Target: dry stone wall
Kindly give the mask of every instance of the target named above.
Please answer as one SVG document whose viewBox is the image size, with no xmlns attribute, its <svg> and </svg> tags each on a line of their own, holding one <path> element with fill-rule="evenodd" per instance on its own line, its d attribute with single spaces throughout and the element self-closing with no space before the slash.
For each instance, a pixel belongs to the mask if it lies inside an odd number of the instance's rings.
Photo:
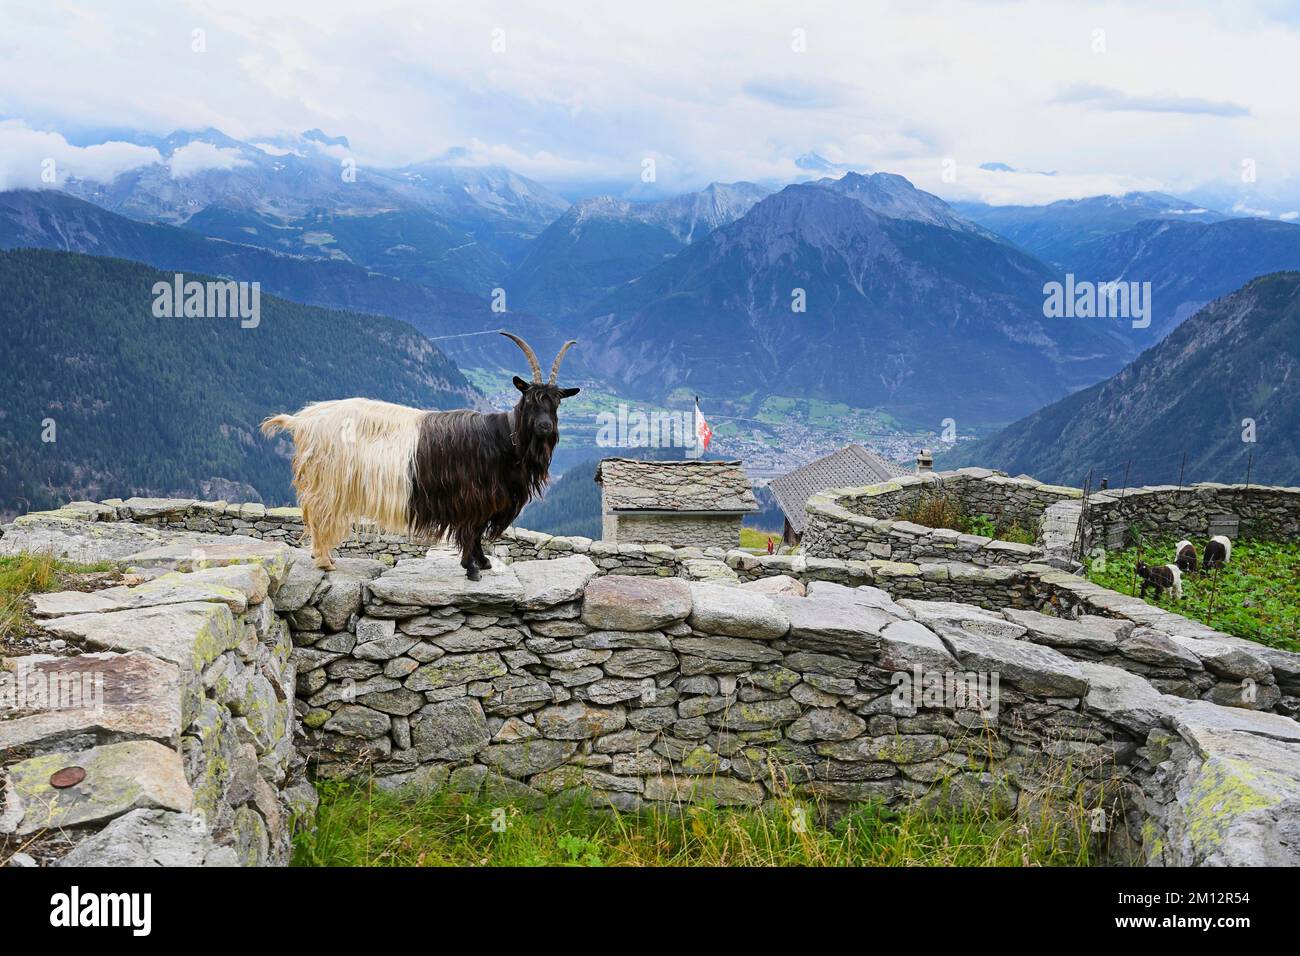
<svg viewBox="0 0 1300 956">
<path fill-rule="evenodd" d="M 599 574 L 588 556 L 499 565 L 470 583 L 450 556 L 403 562 L 367 581 L 352 631 L 295 633 L 301 713 L 317 775 L 332 777 L 375 771 L 386 786 L 480 790 L 535 802 L 557 794 L 624 809 L 696 799 L 758 807 L 789 791 L 830 802 L 990 799 L 1008 811 L 1063 749 L 1086 755 L 1094 780 L 1108 779 L 1120 758 L 1138 747 L 1136 736 L 1085 712 L 1086 682 L 1076 664 L 1051 649 L 964 633 L 945 639 L 879 589 L 767 579 L 747 585 Z M 944 706 L 897 705 L 896 673 L 982 671 L 996 654 L 1012 654 L 1017 664 L 1002 674 L 1001 716 L 993 718 Z M 1070 726 L 1064 744 L 1055 729 Z"/>
<path fill-rule="evenodd" d="M 1225 534 L 1234 539 L 1240 536 L 1284 541 L 1300 539 L 1300 488 L 1214 484 L 1204 483 L 1185 487 L 1153 486 L 1100 492 L 1089 497 L 1084 527 L 1086 546 L 1110 550 L 1127 545 L 1130 527 L 1150 536 L 1202 540 L 1216 534 Z"/>
<path fill-rule="evenodd" d="M 1085 639 L 1118 644 L 1117 657 L 1135 649 L 1136 623 L 1097 617 L 1074 622 L 1012 609 L 994 614 L 947 602 L 894 598 L 882 589 L 776 576 L 732 584 L 601 574 L 586 555 L 497 565 L 478 582 L 466 581 L 451 555 L 399 563 L 394 569 L 343 568 L 310 587 L 313 597 L 330 591 L 337 573 L 364 579 L 349 631 L 295 633 L 301 714 L 316 774 L 328 778 L 375 772 L 381 785 L 399 790 L 446 787 L 529 804 L 560 797 L 628 810 L 695 800 L 758 807 L 790 794 L 830 807 L 867 800 L 980 804 L 1009 813 L 1035 806 L 1071 773 L 1113 822 L 1109 838 L 1153 863 L 1241 862 L 1296 854 L 1268 843 L 1296 819 L 1286 780 L 1300 777 L 1300 728 L 1287 717 L 1166 693 L 1136 670 L 1067 655 Z M 1243 748 L 1285 754 L 1278 777 L 1261 786 L 1231 755 Z M 1195 799 L 1231 768 L 1232 807 Z M 1204 671 L 1220 651 L 1207 645 L 1183 673 Z"/>
<path fill-rule="evenodd" d="M 236 535 L 297 546 L 306 535 L 300 508 L 294 507 L 267 507 L 261 504 L 184 499 L 131 498 L 107 500 L 101 503 L 78 502 L 72 505 L 96 509 L 96 520 L 127 522 L 145 527 L 219 535 Z M 369 557 L 393 563 L 398 557 L 421 557 L 428 549 L 428 543 L 417 543 L 405 536 L 384 533 L 373 527 L 361 527 L 339 545 L 338 553 L 355 557 Z"/>
<path fill-rule="evenodd" d="M 802 552 L 811 557 L 862 560 L 881 559 L 905 562 L 957 561 L 982 566 L 1014 566 L 1041 561 L 1066 570 L 1077 570 L 1079 555 L 1095 549 L 1113 550 L 1129 546 L 1135 531 L 1150 536 L 1203 540 L 1215 534 L 1282 540 L 1300 539 L 1300 488 L 1205 484 L 1184 487 L 1154 486 L 1094 493 L 1084 503 L 1081 490 L 1045 485 L 1026 478 L 1012 478 L 982 469 L 964 469 L 951 473 L 907 476 L 863 488 L 832 489 L 809 499 Z M 949 494 L 960 500 L 967 514 L 993 514 L 1038 528 L 1038 541 L 1031 546 L 923 526 L 896 519 L 896 515 L 929 495 Z"/>
<path fill-rule="evenodd" d="M 943 494 L 958 499 L 967 514 L 987 514 L 1036 529 L 1044 528 L 1044 514 L 1052 507 L 1077 501 L 1082 495 L 1078 490 L 1046 485 L 1026 478 L 1012 478 L 982 469 L 964 469 L 956 472 L 905 476 L 871 486 L 835 489 L 811 497 L 807 504 L 808 519 L 801 542 L 803 553 L 813 557 L 865 560 L 873 558 L 909 562 L 932 561 L 957 561 L 984 566 L 1011 566 L 1054 556 L 1059 548 L 1053 523 L 1053 535 L 1046 539 L 1040 529 L 1039 542 L 1033 546 L 935 528 L 897 519 L 898 515 L 928 497 Z"/>
<path fill-rule="evenodd" d="M 790 796 L 832 811 L 863 800 L 990 806 L 1005 814 L 1032 810 L 1068 777 L 1108 821 L 1102 847 L 1155 864 L 1296 863 L 1300 751 L 1300 656 L 1241 641 L 1041 563 L 985 567 L 963 562 L 865 561 L 618 545 L 515 531 L 498 544 L 495 567 L 470 583 L 453 555 L 344 557 L 330 573 L 314 568 L 307 552 L 250 534 L 217 534 L 137 519 L 133 506 L 82 504 L 17 520 L 0 534 L 0 553 L 43 550 L 80 560 L 114 559 L 139 577 L 118 589 L 42 596 L 34 605 L 50 645 L 31 658 L 106 655 L 118 684 L 148 679 L 158 705 L 77 724 L 61 711 L 0 720 L 0 732 L 31 737 L 3 748 L 6 798 L 0 837 L 34 831 L 33 806 L 50 802 L 53 772 L 77 761 L 94 781 L 134 781 L 92 788 L 103 800 L 69 799 L 60 830 L 74 836 L 68 862 L 282 863 L 293 817 L 311 810 L 303 766 L 319 779 L 374 774 L 379 785 L 402 791 L 445 788 L 527 803 L 567 798 L 627 809 L 701 801 L 759 807 Z"/>
<path fill-rule="evenodd" d="M 34 596 L 32 611 L 41 628 L 30 654 L 7 658 L 0 674 L 0 762 L 4 793 L 0 800 L 0 841 L 31 849 L 17 854 L 20 861 L 60 859 L 64 865 L 284 865 L 288 860 L 293 819 L 315 807 L 315 791 L 303 776 L 305 762 L 295 745 L 294 670 L 290 629 L 273 604 L 292 557 L 287 547 L 259 542 L 190 538 L 132 553 L 123 563 L 135 569 L 124 584 L 91 593 L 67 592 Z"/>
</svg>

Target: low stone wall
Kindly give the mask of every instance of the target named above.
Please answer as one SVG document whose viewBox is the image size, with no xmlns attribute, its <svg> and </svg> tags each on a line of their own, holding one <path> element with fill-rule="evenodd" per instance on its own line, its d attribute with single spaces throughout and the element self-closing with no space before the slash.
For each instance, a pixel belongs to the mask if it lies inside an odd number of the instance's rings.
<svg viewBox="0 0 1300 956">
<path fill-rule="evenodd" d="M 867 487 L 833 489 L 809 499 L 802 552 L 810 557 L 856 560 L 882 559 L 906 562 L 955 561 L 983 566 L 1011 566 L 1040 561 L 1065 569 L 1076 569 L 1079 555 L 1095 549 L 1116 550 L 1131 543 L 1133 529 L 1146 535 L 1203 540 L 1214 534 L 1281 540 L 1300 539 L 1300 488 L 1202 484 L 1185 487 L 1157 486 L 1100 492 L 1090 496 L 1085 504 L 1080 490 L 1040 484 L 1030 479 L 1009 477 L 981 469 L 963 469 L 953 473 L 907 476 Z M 950 494 L 960 500 L 967 513 L 1001 515 L 1038 528 L 1038 543 L 1028 546 L 895 520 L 895 515 L 929 495 Z"/>
<path fill-rule="evenodd" d="M 1233 485 L 1204 483 L 1184 487 L 1154 486 L 1100 492 L 1089 496 L 1083 527 L 1087 549 L 1099 547 L 1109 550 L 1127 546 L 1129 528 L 1136 528 L 1146 535 L 1174 538 L 1188 538 L 1200 542 L 1215 534 L 1286 541 L 1300 539 L 1300 488 Z"/>
<path fill-rule="evenodd" d="M 69 726 L 63 710 L 0 721 L 0 735 L 22 726 L 43 751 L 4 747 L 7 802 L 0 833 L 33 832 L 32 807 L 50 798 L 52 772 L 79 761 L 101 806 L 76 796 L 59 825 L 76 843 L 68 862 L 133 862 L 140 852 L 166 862 L 283 863 L 291 815 L 309 811 L 312 791 L 299 780 L 304 762 L 319 779 L 374 773 L 378 785 L 399 790 L 445 788 L 527 803 L 561 797 L 628 809 L 701 800 L 762 807 L 779 797 L 813 801 L 829 813 L 863 800 L 994 807 L 1000 812 L 1036 812 L 1066 782 L 1109 821 L 1101 846 L 1158 864 L 1300 863 L 1291 833 L 1300 817 L 1300 724 L 1300 657 L 1233 638 L 1043 564 L 984 567 L 962 562 L 855 561 L 629 546 L 514 532 L 500 543 L 493 568 L 471 583 L 448 552 L 397 562 L 344 556 L 330 573 L 314 568 L 307 552 L 270 541 L 122 520 L 116 507 L 80 505 L 20 519 L 0 531 L 0 553 L 41 550 L 79 560 L 114 559 L 141 579 L 113 591 L 48 595 L 35 601 L 51 654 L 99 655 L 112 633 L 115 683 L 129 688 L 134 667 L 174 668 L 176 689 L 151 673 L 161 707 Z M 156 744 L 152 761 L 110 748 Z"/>
<path fill-rule="evenodd" d="M 1040 530 L 1039 543 L 1033 546 L 929 527 L 896 518 L 901 512 L 934 495 L 945 494 L 959 500 L 967 514 L 987 514 L 1039 530 L 1046 512 L 1054 506 L 1082 498 L 1079 490 L 1046 485 L 1027 478 L 1013 478 L 983 469 L 970 468 L 952 472 L 906 476 L 866 487 L 833 489 L 808 499 L 807 519 L 801 551 L 811 557 L 865 560 L 875 558 L 898 561 L 958 561 L 984 566 L 1014 565 L 1056 557 L 1061 548 L 1054 524 L 1052 540 L 1045 540 Z"/>
<path fill-rule="evenodd" d="M 1009 813 L 1039 807 L 1065 775 L 1082 784 L 1112 821 L 1109 838 L 1157 863 L 1238 862 L 1296 854 L 1275 845 L 1278 828 L 1292 825 L 1285 780 L 1300 780 L 1300 727 L 1288 718 L 1166 694 L 1133 670 L 1068 656 L 1049 644 L 1066 624 L 1043 615 L 988 614 L 945 602 L 894 600 L 884 590 L 774 577 L 734 584 L 600 574 L 588 557 L 501 564 L 470 583 L 450 557 L 408 561 L 386 571 L 370 563 L 324 574 L 303 568 L 285 586 L 309 597 L 298 613 L 336 592 L 343 574 L 352 612 L 348 631 L 295 632 L 301 714 L 310 758 L 321 777 L 376 773 L 379 785 L 395 789 L 447 788 L 533 804 L 555 796 L 625 809 L 695 800 L 758 807 L 789 795 L 834 807 L 864 800 L 983 804 Z M 1256 745 L 1286 754 L 1279 776 L 1263 786 L 1231 755 Z M 1249 797 L 1239 809 L 1202 805 L 1190 796 L 1227 771 Z M 1132 622 L 1085 620 L 1077 626 L 1132 650 Z M 988 680 L 977 699 L 944 695 L 947 680 Z M 930 696 L 901 693 L 912 684 L 931 688 Z"/>
<path fill-rule="evenodd" d="M 1036 579 L 1014 567 L 984 567 L 958 562 L 931 562 L 919 564 L 878 560 L 860 561 L 791 556 L 752 555 L 747 552 L 732 551 L 725 560 L 743 582 L 788 575 L 806 584 L 816 581 L 829 581 L 855 587 L 863 585 L 880 587 L 896 599 L 912 597 L 960 602 L 988 608 L 1037 606 L 1041 599 L 1036 590 Z"/>
<path fill-rule="evenodd" d="M 1035 575 L 1042 604 L 1067 618 L 1100 617 L 1133 623 L 1135 630 L 1112 646 L 1089 647 L 1085 644 L 1036 635 L 1032 627 L 1027 639 L 1044 641 L 1078 659 L 1099 659 L 1140 675 L 1162 691 L 1184 697 L 1197 697 L 1227 706 L 1278 712 L 1300 718 L 1300 654 L 1267 646 L 1220 632 L 1202 623 L 1048 567 L 1025 569 Z"/>
<path fill-rule="evenodd" d="M 268 507 L 261 504 L 237 503 L 183 499 L 132 498 L 107 500 L 101 503 L 77 502 L 73 506 L 96 509 L 96 520 L 129 522 L 147 527 L 219 535 L 237 535 L 295 546 L 302 542 L 306 534 L 300 507 Z M 338 553 L 346 556 L 376 558 L 390 564 L 400 557 L 419 557 L 428 550 L 429 544 L 416 542 L 405 536 L 388 534 L 371 527 L 361 527 L 339 545 Z"/>
<path fill-rule="evenodd" d="M 295 676 L 289 627 L 276 612 L 274 597 L 288 569 L 292 554 L 282 546 L 217 539 L 150 548 L 130 556 L 134 582 L 91 593 L 69 592 L 34 596 L 32 612 L 43 628 L 31 654 L 8 658 L 0 676 L 0 754 L 4 787 L 0 840 L 22 849 L 19 860 L 60 859 L 64 865 L 284 865 L 288 861 L 293 818 L 315 808 L 315 791 L 303 778 L 305 762 L 295 747 L 293 699 Z"/>
<path fill-rule="evenodd" d="M 883 483 L 856 489 L 841 489 L 849 493 L 841 496 L 841 504 L 854 514 L 877 518 L 894 518 L 901 510 L 915 505 L 927 497 L 942 493 L 959 500 L 967 514 L 987 514 L 1016 521 L 1025 526 L 1035 526 L 1047 508 L 1063 500 L 1079 499 L 1082 495 L 1078 489 L 1047 485 L 1030 478 L 1017 478 L 983 468 L 965 468 L 954 471 L 902 476 Z"/>
<path fill-rule="evenodd" d="M 567 537 L 510 528 L 495 545 L 494 555 L 510 562 L 525 560 L 545 560 L 579 554 L 587 554 L 602 572 L 638 575 L 676 576 L 682 560 L 689 557 L 703 557 L 706 553 L 699 549 L 674 549 L 664 545 L 623 544 L 577 536 Z M 724 552 L 714 552 L 718 557 Z"/>
<path fill-rule="evenodd" d="M 836 498 L 829 494 L 810 498 L 808 504 L 808 518 L 801 541 L 801 552 L 811 557 L 856 560 L 880 559 L 901 562 L 952 560 L 983 566 L 1014 565 L 1043 559 L 1044 551 L 1039 547 L 958 532 L 951 529 L 936 529 L 901 520 L 872 518 L 855 514 L 838 504 Z"/>
<path fill-rule="evenodd" d="M 408 561 L 366 580 L 352 631 L 295 633 L 301 713 L 316 774 L 334 778 L 372 770 L 389 787 L 449 787 L 535 801 L 561 794 L 626 809 L 697 799 L 757 807 L 789 791 L 834 804 L 867 800 L 990 800 L 1010 812 L 1065 750 L 1078 757 L 1086 778 L 1107 779 L 1140 742 L 1133 733 L 1085 712 L 1086 679 L 1076 665 L 1051 649 L 1006 642 L 1022 666 L 1002 675 L 998 716 L 897 702 L 895 673 L 979 670 L 990 661 L 987 639 L 966 632 L 941 638 L 880 590 L 814 582 L 806 593 L 768 593 L 771 581 L 736 585 L 599 574 L 588 557 L 574 557 L 500 565 L 470 583 L 451 559 Z M 309 571 L 294 592 L 331 592 L 333 571 L 312 587 Z M 347 568 L 347 575 L 369 575 L 373 568 Z"/>
</svg>

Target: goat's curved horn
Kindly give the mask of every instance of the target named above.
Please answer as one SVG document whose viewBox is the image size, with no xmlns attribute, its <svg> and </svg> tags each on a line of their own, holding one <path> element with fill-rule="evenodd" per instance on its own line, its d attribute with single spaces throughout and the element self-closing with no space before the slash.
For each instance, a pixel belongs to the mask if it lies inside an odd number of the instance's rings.
<svg viewBox="0 0 1300 956">
<path fill-rule="evenodd" d="M 538 360 L 532 348 L 521 338 L 511 333 L 502 330 L 500 333 L 514 342 L 524 353 L 530 365 L 532 371 L 533 381 L 536 384 L 542 384 L 542 371 Z"/>
<path fill-rule="evenodd" d="M 549 384 L 553 385 L 556 384 L 558 373 L 562 360 L 565 354 L 570 347 L 577 344 L 577 340 L 568 340 L 561 348 L 555 359 L 550 372 Z"/>
</svg>

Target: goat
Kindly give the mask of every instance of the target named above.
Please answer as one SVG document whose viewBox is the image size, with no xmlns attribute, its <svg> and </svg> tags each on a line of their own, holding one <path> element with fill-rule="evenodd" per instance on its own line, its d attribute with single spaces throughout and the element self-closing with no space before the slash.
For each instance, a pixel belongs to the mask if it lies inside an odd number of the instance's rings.
<svg viewBox="0 0 1300 956">
<path fill-rule="evenodd" d="M 1175 563 L 1182 573 L 1193 573 L 1197 571 L 1198 563 L 1196 547 L 1188 540 L 1180 540 L 1176 546 L 1176 558 Z"/>
<path fill-rule="evenodd" d="M 334 569 L 331 551 L 347 536 L 353 521 L 367 516 L 386 531 L 424 537 L 451 537 L 460 549 L 462 566 L 471 581 L 492 565 L 483 551 L 483 537 L 498 538 L 548 482 L 551 458 L 558 439 L 558 408 L 561 400 L 578 394 L 580 388 L 560 388 L 555 384 L 561 361 L 575 341 L 565 342 L 556 357 L 546 383 L 534 351 L 523 339 L 503 331 L 524 352 L 532 371 L 531 383 L 515 375 L 513 383 L 521 395 L 512 412 L 482 413 L 470 410 L 429 411 L 361 398 L 314 402 L 293 415 L 281 414 L 267 418 L 260 427 L 268 437 L 283 429 L 291 434 L 296 448 L 293 460 L 294 482 L 317 568 Z"/>
<path fill-rule="evenodd" d="M 1228 536 L 1218 535 L 1211 538 L 1204 548 L 1203 557 L 1203 568 L 1208 571 L 1221 568 L 1228 563 L 1231 555 L 1232 543 Z"/>
<path fill-rule="evenodd" d="M 1158 602 L 1166 589 L 1171 589 L 1174 600 L 1181 600 L 1182 596 L 1181 577 L 1182 573 L 1176 564 L 1170 564 L 1152 567 L 1139 560 L 1136 565 L 1136 574 L 1142 581 L 1139 597 L 1145 599 L 1147 587 L 1151 585 L 1155 590 L 1155 597 Z"/>
</svg>

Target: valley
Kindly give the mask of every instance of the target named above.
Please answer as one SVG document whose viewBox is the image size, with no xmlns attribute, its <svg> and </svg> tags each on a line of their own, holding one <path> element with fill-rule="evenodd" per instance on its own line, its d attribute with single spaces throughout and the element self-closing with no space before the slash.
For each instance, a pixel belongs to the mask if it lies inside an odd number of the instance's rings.
<svg viewBox="0 0 1300 956">
<path fill-rule="evenodd" d="M 708 456 L 740 459 L 758 485 L 853 442 L 907 466 L 922 447 L 935 451 L 940 467 L 973 462 L 1079 483 L 1081 437 L 1066 448 L 1009 454 L 1012 424 L 1080 403 L 1204 305 L 1269 270 L 1300 269 L 1300 224 L 1230 216 L 1163 193 L 1133 193 L 1021 207 L 945 201 L 897 175 L 817 167 L 799 182 L 715 182 L 698 191 L 647 200 L 604 195 L 569 201 L 505 167 L 463 165 L 457 157 L 338 175 L 349 143 L 315 130 L 260 146 L 209 129 L 144 139 L 163 159 L 102 183 L 70 179 L 61 189 L 0 191 L 0 248 L 42 247 L 263 284 L 264 291 L 305 305 L 387 317 L 423 333 L 466 379 L 467 402 L 513 408 L 519 353 L 495 332 L 504 327 L 523 335 L 543 355 L 576 337 L 565 373 L 583 392 L 565 403 L 553 475 L 606 455 L 681 457 L 681 441 L 657 449 L 601 439 L 602 421 L 668 415 L 689 428 L 697 395 L 714 435 Z M 1150 324 L 1049 314 L 1044 296 L 1067 273 L 1150 285 Z M 1249 371 L 1260 421 L 1275 422 L 1274 396 L 1290 393 L 1289 381 Z M 1189 461 L 1192 473 L 1210 475 L 1244 470 L 1225 445 Z M 177 176 L 175 163 L 206 146 L 229 155 L 228 165 Z M 273 501 L 286 496 L 281 482 L 263 486 L 255 471 L 231 464 L 221 474 Z M 385 360 L 361 337 L 346 363 L 364 377 L 378 372 Z M 1125 446 L 1124 420 L 1098 413 L 1109 425 L 1087 439 L 1101 449 Z M 306 399 L 355 387 L 355 375 L 306 393 Z M 1160 450 L 1184 433 L 1162 428 L 1144 447 Z M 1284 441 L 1259 474 L 1291 460 Z M 150 485 L 182 491 L 189 477 Z M 86 491 L 104 481 L 83 470 Z M 1286 337 L 1272 365 L 1291 353 Z"/>
</svg>

